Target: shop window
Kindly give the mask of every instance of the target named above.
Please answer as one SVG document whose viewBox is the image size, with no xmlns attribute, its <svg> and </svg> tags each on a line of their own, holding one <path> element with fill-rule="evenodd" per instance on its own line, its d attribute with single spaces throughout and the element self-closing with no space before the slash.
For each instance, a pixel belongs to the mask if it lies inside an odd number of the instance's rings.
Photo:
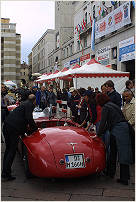
<svg viewBox="0 0 136 202">
<path fill-rule="evenodd" d="M 112 64 L 112 68 L 113 70 L 117 70 L 117 65 L 116 64 Z"/>
<path fill-rule="evenodd" d="M 113 47 L 115 48 L 112 48 L 112 59 L 117 59 L 117 47 Z"/>
</svg>

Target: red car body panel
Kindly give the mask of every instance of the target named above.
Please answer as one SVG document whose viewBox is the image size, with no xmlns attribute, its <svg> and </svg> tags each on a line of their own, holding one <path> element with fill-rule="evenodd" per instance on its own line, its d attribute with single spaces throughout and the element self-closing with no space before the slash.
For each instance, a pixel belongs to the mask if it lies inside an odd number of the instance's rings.
<svg viewBox="0 0 136 202">
<path fill-rule="evenodd" d="M 52 127 L 41 129 L 30 136 L 23 138 L 23 141 L 26 146 L 28 150 L 28 159 L 30 171 L 36 176 L 43 177 L 56 177 L 54 178 L 60 177 L 64 178 L 69 177 L 76 177 L 85 176 L 93 173 L 102 171 L 105 167 L 105 150 L 104 145 L 100 139 L 101 138 L 95 138 L 95 140 L 90 137 L 95 135 L 89 133 L 83 129 L 72 126 L 58 126 L 56 127 Z M 76 154 L 83 154 L 85 161 L 85 168 L 78 168 L 66 169 L 65 155 L 67 154 L 71 155 Z M 76 143 L 75 147 L 75 151 L 73 151 L 73 147 L 69 143 Z M 65 163 L 62 165 L 60 164 L 60 160 L 64 160 Z M 87 160 L 89 157 L 90 161 L 88 163 Z M 50 124 L 50 120 L 46 121 Z M 55 119 L 54 122 L 55 124 Z"/>
<path fill-rule="evenodd" d="M 85 130 L 86 129 L 75 127 L 79 125 L 65 118 L 60 119 L 54 118 L 50 120 L 46 117 L 42 117 L 35 119 L 35 121 L 39 129 L 38 131 L 29 136 L 21 138 L 21 142 L 26 146 L 27 150 L 29 169 L 32 174 L 39 177 L 56 178 L 67 178 L 85 176 L 101 171 L 105 169 L 106 163 L 105 147 L 101 139 L 97 137 L 93 139 L 92 137 L 96 134 L 94 132 L 90 133 Z M 71 169 L 66 168 L 66 160 L 65 155 L 73 155 L 76 154 L 83 154 L 84 161 L 85 167 L 83 168 L 69 168 Z M 8 107 L 9 111 L 16 107 L 16 105 L 14 106 Z M 19 146 L 20 153 L 23 153 L 20 148 L 23 148 Z M 69 126 L 63 126 L 66 122 Z M 74 148 L 72 144 L 72 143 L 74 143 Z"/>
</svg>

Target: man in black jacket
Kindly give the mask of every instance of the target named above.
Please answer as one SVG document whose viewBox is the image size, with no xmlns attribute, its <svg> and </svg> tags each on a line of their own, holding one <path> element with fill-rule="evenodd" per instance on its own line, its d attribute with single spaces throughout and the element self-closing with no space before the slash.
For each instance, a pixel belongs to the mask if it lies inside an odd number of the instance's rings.
<svg viewBox="0 0 136 202">
<path fill-rule="evenodd" d="M 8 181 L 16 179 L 15 177 L 11 175 L 11 167 L 15 156 L 18 143 L 19 139 L 19 136 L 24 135 L 27 131 L 29 126 L 31 133 L 32 133 L 38 129 L 37 125 L 36 124 L 33 119 L 33 115 L 32 114 L 35 107 L 36 99 L 35 95 L 31 94 L 30 96 L 29 94 L 28 100 L 27 100 L 22 103 L 16 108 L 11 112 L 9 114 L 6 118 L 4 124 L 3 129 L 4 139 L 5 137 L 6 149 L 4 155 L 3 164 L 2 177 L 3 179 Z"/>
<path fill-rule="evenodd" d="M 69 106 L 72 113 L 73 118 L 74 122 L 78 122 L 77 123 L 79 122 L 78 117 L 78 110 L 77 105 L 78 105 L 80 100 L 80 96 L 77 92 L 77 90 L 73 87 L 72 86 L 69 90 L 69 91 L 71 94 L 71 96 L 68 101 L 68 106 Z"/>
<path fill-rule="evenodd" d="M 108 94 L 107 92 L 107 94 L 110 98 L 111 102 L 112 102 L 117 105 L 121 108 L 122 104 L 122 99 L 120 94 L 115 90 L 113 81 L 112 80 L 108 80 L 105 84 L 105 85 L 107 89 Z"/>
</svg>

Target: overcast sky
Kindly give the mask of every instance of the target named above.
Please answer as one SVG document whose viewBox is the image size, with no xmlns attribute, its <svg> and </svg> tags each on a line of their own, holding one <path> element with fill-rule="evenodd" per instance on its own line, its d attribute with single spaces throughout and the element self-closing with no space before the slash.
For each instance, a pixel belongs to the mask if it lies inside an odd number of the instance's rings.
<svg viewBox="0 0 136 202">
<path fill-rule="evenodd" d="M 47 29 L 55 29 L 55 2 L 53 1 L 1 1 L 1 17 L 4 18 L 10 18 L 10 22 L 12 23 L 16 23 L 16 32 L 21 35 L 21 62 L 25 61 L 26 62 L 28 63 L 28 56 L 31 51 L 32 48 L 39 39 L 44 33 Z"/>
</svg>

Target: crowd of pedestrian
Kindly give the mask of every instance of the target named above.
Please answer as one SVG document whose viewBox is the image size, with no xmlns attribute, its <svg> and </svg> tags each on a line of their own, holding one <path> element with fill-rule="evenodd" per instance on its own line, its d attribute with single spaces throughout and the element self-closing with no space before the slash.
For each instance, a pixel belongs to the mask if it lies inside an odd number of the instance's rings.
<svg viewBox="0 0 136 202">
<path fill-rule="evenodd" d="M 52 85 L 47 88 L 43 85 L 39 88 L 36 86 L 30 86 L 29 89 L 26 85 L 26 81 L 22 80 L 21 87 L 9 93 L 3 83 L 1 86 L 1 90 L 2 96 L 1 102 L 2 112 L 2 123 L 6 124 L 6 129 L 4 125 L 4 138 L 9 133 L 7 128 L 8 124 L 12 127 L 15 128 L 6 120 L 11 120 L 13 115 L 8 115 L 7 106 L 14 103 L 19 102 L 21 107 L 25 110 L 27 108 L 29 112 L 29 110 L 25 104 L 27 100 L 32 101 L 36 100 L 35 105 L 43 110 L 47 107 L 51 108 L 57 105 L 57 100 L 67 101 L 67 105 L 59 104 L 59 107 L 67 109 L 69 106 L 71 113 L 71 117 L 73 121 L 79 124 L 78 127 L 84 127 L 88 131 L 95 129 L 97 136 L 101 137 L 105 145 L 106 151 L 106 156 L 107 164 L 105 172 L 106 175 L 112 178 L 115 176 L 116 170 L 116 163 L 118 158 L 120 165 L 120 177 L 117 182 L 127 185 L 130 178 L 129 164 L 134 163 L 135 145 L 135 133 L 135 96 L 134 85 L 131 80 L 126 81 L 126 87 L 121 96 L 115 89 L 113 81 L 109 80 L 105 83 L 101 85 L 100 91 L 97 86 L 95 89 L 90 86 L 86 89 L 85 88 L 75 89 L 74 87 L 68 88 L 61 90 L 60 88 L 54 89 Z M 34 125 L 32 118 L 32 110 L 28 117 L 31 117 L 30 125 Z M 25 118 L 27 123 L 29 122 L 25 116 Z M 3 176 L 6 174 L 3 170 Z M 11 174 L 10 169 L 7 171 Z M 14 134 L 16 132 L 12 129 Z M 34 105 L 30 108 L 33 109 Z M 33 94 L 33 98 L 30 96 Z M 36 126 L 33 128 L 37 129 Z M 14 154 L 15 156 L 15 149 Z"/>
</svg>

